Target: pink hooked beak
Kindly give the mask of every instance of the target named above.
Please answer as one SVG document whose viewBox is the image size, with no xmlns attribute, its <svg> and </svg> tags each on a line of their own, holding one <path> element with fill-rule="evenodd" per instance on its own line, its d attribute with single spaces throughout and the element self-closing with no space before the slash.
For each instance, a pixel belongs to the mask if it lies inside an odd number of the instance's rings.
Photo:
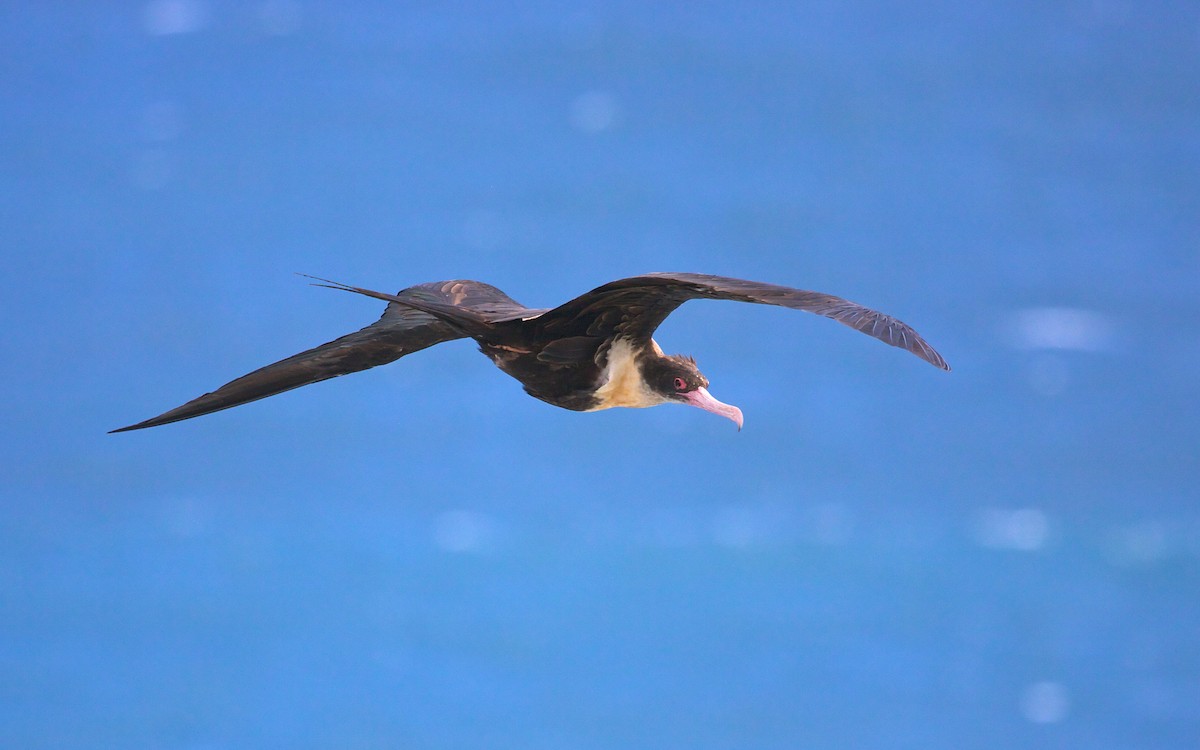
<svg viewBox="0 0 1200 750">
<path fill-rule="evenodd" d="M 699 387 L 694 390 L 682 394 L 689 404 L 713 413 L 733 420 L 740 431 L 743 425 L 743 416 L 741 411 L 738 407 L 721 402 L 713 397 L 704 387 Z"/>
</svg>

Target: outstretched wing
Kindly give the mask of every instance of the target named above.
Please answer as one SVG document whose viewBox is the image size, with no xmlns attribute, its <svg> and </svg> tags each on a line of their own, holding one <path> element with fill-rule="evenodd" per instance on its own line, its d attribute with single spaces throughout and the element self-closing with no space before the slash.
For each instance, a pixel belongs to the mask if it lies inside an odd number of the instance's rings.
<svg viewBox="0 0 1200 750">
<path fill-rule="evenodd" d="M 914 329 L 895 318 L 835 296 L 776 285 L 713 275 L 682 273 L 657 273 L 618 280 L 601 286 L 542 315 L 536 321 L 546 336 L 589 336 L 600 340 L 622 336 L 639 342 L 648 339 L 667 316 L 680 305 L 691 299 L 720 299 L 780 306 L 810 312 L 831 318 L 889 344 L 906 350 L 942 369 L 949 370 L 949 365 Z"/>
<path fill-rule="evenodd" d="M 316 382 L 389 363 L 409 354 L 439 343 L 464 337 L 459 330 L 429 314 L 392 301 L 378 321 L 358 331 L 259 369 L 152 419 L 111 431 L 120 432 L 156 426 L 207 414 L 243 404 Z M 408 297 L 474 309 L 484 315 L 500 318 L 517 317 L 528 310 L 494 287 L 475 281 L 457 280 L 418 285 L 399 292 L 397 297 Z"/>
<path fill-rule="evenodd" d="M 470 280 L 452 280 L 418 285 L 399 292 L 396 296 L 402 299 L 431 302 L 440 307 L 448 306 L 471 312 L 480 319 L 491 323 L 509 321 L 540 314 L 545 310 L 528 308 L 514 300 L 497 288 L 482 282 Z M 339 284 L 335 283 L 337 287 L 357 291 L 367 291 Z M 389 303 L 389 311 L 398 306 L 394 303 Z"/>
</svg>

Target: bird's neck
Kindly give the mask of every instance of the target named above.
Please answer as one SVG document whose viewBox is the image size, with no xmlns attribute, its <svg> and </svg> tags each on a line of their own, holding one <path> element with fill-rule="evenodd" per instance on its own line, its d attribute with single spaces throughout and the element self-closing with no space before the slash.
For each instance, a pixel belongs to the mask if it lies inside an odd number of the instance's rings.
<svg viewBox="0 0 1200 750">
<path fill-rule="evenodd" d="M 648 358 L 663 357 L 661 348 L 652 339 L 648 348 L 636 347 L 626 339 L 616 339 L 609 349 L 606 364 L 601 376 L 600 384 L 595 393 L 597 404 L 591 411 L 616 407 L 643 408 L 664 404 L 668 400 L 649 387 L 643 373 L 643 364 Z"/>
</svg>

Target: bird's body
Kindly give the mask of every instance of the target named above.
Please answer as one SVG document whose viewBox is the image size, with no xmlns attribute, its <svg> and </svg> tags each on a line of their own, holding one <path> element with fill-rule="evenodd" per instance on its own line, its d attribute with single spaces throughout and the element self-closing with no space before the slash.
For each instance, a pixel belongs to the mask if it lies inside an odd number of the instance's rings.
<svg viewBox="0 0 1200 750">
<path fill-rule="evenodd" d="M 322 380 L 384 364 L 438 343 L 470 336 L 497 367 L 522 383 L 529 395 L 561 408 L 585 412 L 617 407 L 645 407 L 674 402 L 698 406 L 743 424 L 740 409 L 719 402 L 707 392 L 708 383 L 691 358 L 665 354 L 651 335 L 668 314 L 688 299 L 707 298 L 777 305 L 822 314 L 910 352 L 945 370 L 950 367 L 915 331 L 898 320 L 837 297 L 758 282 L 698 274 L 650 274 L 611 282 L 553 309 L 526 308 L 493 286 L 476 281 L 458 280 L 417 285 L 392 295 L 331 282 L 323 284 L 390 302 L 381 319 L 366 328 L 255 371 L 164 414 L 113 432 L 141 429 L 200 416 Z"/>
</svg>

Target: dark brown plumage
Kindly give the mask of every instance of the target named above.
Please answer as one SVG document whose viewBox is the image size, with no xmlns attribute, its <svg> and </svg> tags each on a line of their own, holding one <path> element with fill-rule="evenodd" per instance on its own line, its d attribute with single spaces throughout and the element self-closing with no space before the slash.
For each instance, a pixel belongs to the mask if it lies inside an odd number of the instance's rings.
<svg viewBox="0 0 1200 750">
<path fill-rule="evenodd" d="M 618 406 L 641 407 L 674 402 L 697 406 L 742 423 L 741 411 L 710 397 L 706 380 L 691 358 L 664 355 L 651 335 L 675 308 L 691 299 L 720 299 L 781 306 L 821 314 L 911 353 L 944 370 L 950 369 L 944 359 L 911 328 L 897 319 L 835 296 L 764 283 L 710 275 L 657 273 L 611 282 L 552 309 L 533 309 L 521 305 L 493 286 L 476 281 L 458 280 L 416 285 L 393 295 L 321 280 L 325 285 L 390 302 L 383 315 L 374 325 L 257 370 L 162 415 L 112 432 L 141 429 L 208 414 L 319 381 L 380 365 L 444 341 L 471 337 L 500 369 L 522 382 L 528 394 L 554 405 L 577 411 L 592 411 Z"/>
</svg>

